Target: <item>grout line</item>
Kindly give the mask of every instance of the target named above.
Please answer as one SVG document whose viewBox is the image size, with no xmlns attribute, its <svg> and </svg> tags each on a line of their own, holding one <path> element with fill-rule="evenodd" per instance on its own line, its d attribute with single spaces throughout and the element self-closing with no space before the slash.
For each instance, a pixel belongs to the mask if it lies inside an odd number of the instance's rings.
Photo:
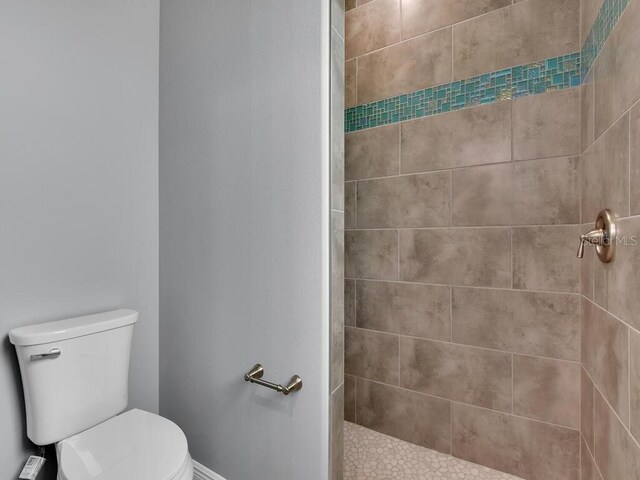
<svg viewBox="0 0 640 480">
<path fill-rule="evenodd" d="M 384 336 L 392 336 L 421 341 L 435 343 L 452 346 L 466 347 L 472 349 L 504 354 L 505 355 L 519 356 L 544 360 L 550 360 L 569 364 L 580 365 L 580 360 L 572 360 L 554 357 L 539 355 L 528 353 L 523 353 L 511 350 L 502 350 L 495 348 L 481 346 L 475 345 L 432 338 L 419 337 L 401 333 L 391 332 L 362 327 L 345 326 L 346 329 L 354 329 Z"/>
<path fill-rule="evenodd" d="M 345 180 L 344 182 L 376 180 L 385 179 L 408 176 L 422 175 L 439 173 L 462 170 L 475 169 L 491 166 L 506 165 L 504 166 L 511 165 L 515 163 L 536 162 L 547 160 L 555 160 L 577 158 L 582 155 L 578 153 L 572 155 L 547 157 L 528 159 L 516 160 L 512 160 L 501 162 L 497 162 L 459 166 L 452 166 L 445 168 L 421 171 L 379 176 Z M 346 135 L 349 135 L 360 132 L 351 132 Z M 368 129 L 366 130 L 359 131 L 362 132 L 373 129 Z M 382 127 L 373 127 L 376 128 L 384 128 Z"/>
</svg>

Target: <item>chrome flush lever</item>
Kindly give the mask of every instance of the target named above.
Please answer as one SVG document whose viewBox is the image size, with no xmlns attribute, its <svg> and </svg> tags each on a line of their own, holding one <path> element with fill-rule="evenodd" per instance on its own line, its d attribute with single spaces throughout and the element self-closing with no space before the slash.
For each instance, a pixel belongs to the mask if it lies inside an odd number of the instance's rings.
<svg viewBox="0 0 640 480">
<path fill-rule="evenodd" d="M 61 354 L 61 350 L 58 348 L 54 348 L 47 352 L 48 353 L 35 354 L 30 356 L 30 360 L 33 361 L 58 358 Z"/>
<path fill-rule="evenodd" d="M 580 240 L 580 244 L 577 254 L 577 258 L 583 258 L 585 245 L 589 244 L 595 246 L 598 257 L 602 262 L 607 263 L 612 261 L 615 253 L 616 231 L 615 217 L 610 209 L 602 209 L 599 213 L 593 230 L 579 236 Z"/>
</svg>

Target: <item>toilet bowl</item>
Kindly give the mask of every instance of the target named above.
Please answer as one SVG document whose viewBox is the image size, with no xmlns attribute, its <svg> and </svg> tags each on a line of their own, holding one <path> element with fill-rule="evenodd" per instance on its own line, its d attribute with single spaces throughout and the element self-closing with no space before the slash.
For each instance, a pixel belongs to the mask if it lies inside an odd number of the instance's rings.
<svg viewBox="0 0 640 480">
<path fill-rule="evenodd" d="M 169 420 L 149 412 L 136 409 L 121 413 L 127 408 L 129 364 L 133 329 L 138 319 L 138 312 L 126 309 L 113 311 L 14 329 L 8 334 L 16 349 L 23 383 L 27 420 L 27 437 L 37 445 L 55 444 L 58 461 L 58 480 L 192 480 L 193 466 L 185 435 L 178 426 Z"/>
<path fill-rule="evenodd" d="M 193 465 L 188 451 L 186 437 L 177 425 L 163 417 L 141 410 L 131 410 L 108 420 L 88 430 L 61 441 L 56 446 L 58 461 L 58 480 L 83 480 L 87 479 L 106 480 L 191 480 L 193 476 Z"/>
</svg>

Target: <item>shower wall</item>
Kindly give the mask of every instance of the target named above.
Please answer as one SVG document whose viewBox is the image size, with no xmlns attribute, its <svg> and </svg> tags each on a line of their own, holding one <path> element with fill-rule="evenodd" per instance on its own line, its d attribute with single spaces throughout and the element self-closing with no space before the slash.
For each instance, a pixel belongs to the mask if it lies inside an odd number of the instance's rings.
<svg viewBox="0 0 640 480">
<path fill-rule="evenodd" d="M 582 208 L 583 230 L 593 229 L 593 222 L 601 208 L 611 208 L 618 218 L 618 241 L 616 257 L 611 264 L 602 264 L 591 251 L 587 252 L 582 267 L 582 480 L 640 479 L 640 295 L 640 246 L 640 137 L 640 32 L 640 1 L 583 0 L 581 21 L 587 76 L 582 89 Z"/>
<path fill-rule="evenodd" d="M 347 1 L 346 24 L 345 259 L 345 418 L 367 427 L 433 449 L 529 479 L 568 480 L 580 478 L 580 262 L 575 255 L 580 226 L 580 7 L 579 0 L 371 0 Z"/>
</svg>

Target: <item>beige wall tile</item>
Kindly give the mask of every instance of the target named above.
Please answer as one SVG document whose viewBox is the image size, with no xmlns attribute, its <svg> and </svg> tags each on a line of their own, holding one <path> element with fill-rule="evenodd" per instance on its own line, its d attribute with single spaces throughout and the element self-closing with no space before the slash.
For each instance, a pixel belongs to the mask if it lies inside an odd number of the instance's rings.
<svg viewBox="0 0 640 480">
<path fill-rule="evenodd" d="M 454 79 L 461 79 L 491 71 L 579 51 L 579 0 L 528 0 L 454 26 Z"/>
<path fill-rule="evenodd" d="M 356 281 L 349 279 L 345 279 L 345 325 L 352 326 L 356 326 Z"/>
<path fill-rule="evenodd" d="M 362 181 L 358 182 L 357 191 L 357 228 L 419 227 L 440 226 L 449 226 L 451 219 L 451 172 L 435 172 L 430 173 Z"/>
<path fill-rule="evenodd" d="M 394 280 L 398 279 L 398 235 L 396 230 L 371 230 L 359 231 L 347 230 L 345 234 L 345 275 L 350 278 L 365 278 Z"/>
<path fill-rule="evenodd" d="M 636 215 L 640 214 L 640 104 L 638 104 L 630 111 L 630 215 Z"/>
<path fill-rule="evenodd" d="M 357 326 L 364 328 L 445 341 L 450 340 L 451 325 L 450 320 L 450 287 L 391 282 L 369 281 L 358 281 L 357 288 L 358 307 L 357 314 Z"/>
<path fill-rule="evenodd" d="M 580 182 L 579 157 L 565 157 L 521 162 L 512 162 L 507 164 L 489 165 L 461 169 L 453 171 L 453 222 L 454 226 L 569 224 L 577 224 L 580 220 Z"/>
<path fill-rule="evenodd" d="M 511 384 L 512 374 L 510 354 L 455 344 L 401 337 L 400 342 L 400 386 L 440 397 L 502 411 L 510 411 L 512 399 Z"/>
<path fill-rule="evenodd" d="M 358 58 L 358 73 L 357 78 L 359 103 L 367 103 L 396 95 L 410 92 L 424 88 L 450 82 L 452 69 L 451 60 L 452 42 L 450 29 L 444 29 L 403 42 L 371 53 Z"/>
<path fill-rule="evenodd" d="M 400 231 L 400 258 L 401 270 L 400 279 L 408 281 L 455 285 L 506 287 L 511 286 L 511 229 L 504 228 L 448 229 L 406 230 Z"/>
<path fill-rule="evenodd" d="M 640 334 L 632 330 L 629 331 L 630 337 L 629 351 L 630 353 L 629 365 L 630 371 L 630 431 L 635 438 L 640 442 Z"/>
<path fill-rule="evenodd" d="M 371 2 L 375 0 L 357 0 L 357 6 L 359 7 Z"/>
<path fill-rule="evenodd" d="M 344 411 L 344 420 L 350 422 L 355 423 L 356 419 L 355 417 L 356 401 L 356 377 L 349 375 L 345 375 L 345 381 L 344 400 L 345 404 Z"/>
<path fill-rule="evenodd" d="M 594 139 L 594 88 L 593 83 L 589 81 L 589 82 L 581 86 L 581 151 L 583 152 L 593 143 Z"/>
<path fill-rule="evenodd" d="M 331 440 L 331 480 L 343 480 L 344 451 L 344 436 L 343 432 L 344 412 L 344 400 L 345 394 L 343 384 L 331 396 L 331 432 L 330 436 Z"/>
<path fill-rule="evenodd" d="M 345 135 L 345 180 L 356 180 L 368 178 L 395 175 L 399 173 L 399 145 L 400 139 L 399 124 L 370 129 Z"/>
<path fill-rule="evenodd" d="M 575 256 L 581 226 L 568 226 L 517 227 L 513 229 L 513 279 L 514 289 L 537 290 L 580 293 L 580 276 L 581 260 Z"/>
<path fill-rule="evenodd" d="M 581 381 L 580 373 L 581 367 L 579 363 L 519 355 L 513 355 L 513 414 L 578 429 L 580 429 Z"/>
<path fill-rule="evenodd" d="M 344 187 L 345 193 L 345 207 L 345 229 L 352 229 L 356 228 L 356 182 L 346 182 Z"/>
<path fill-rule="evenodd" d="M 352 59 L 345 62 L 345 108 L 349 108 L 355 106 L 357 103 L 357 90 L 356 79 L 357 73 L 356 74 L 357 65 L 356 67 L 357 59 Z"/>
<path fill-rule="evenodd" d="M 590 451 L 588 450 L 583 437 L 581 444 L 581 480 L 603 480 L 599 473 L 594 460 Z"/>
<path fill-rule="evenodd" d="M 606 480 L 636 480 L 640 479 L 640 449 L 621 424 L 598 391 L 595 393 L 595 456 L 596 462 Z"/>
<path fill-rule="evenodd" d="M 454 342 L 521 353 L 575 361 L 580 360 L 580 312 L 579 296 L 572 294 L 527 292 L 523 291 L 468 288 L 454 288 L 452 300 L 452 333 Z"/>
<path fill-rule="evenodd" d="M 396 385 L 398 384 L 399 341 L 397 336 L 393 335 L 350 327 L 345 327 L 345 373 L 351 375 L 370 379 Z"/>
<path fill-rule="evenodd" d="M 451 402 L 421 394 L 359 379 L 357 379 L 357 396 L 356 411 L 358 424 L 397 438 L 419 445 L 445 453 L 450 453 Z"/>
<path fill-rule="evenodd" d="M 507 472 L 529 480 L 579 480 L 580 445 L 579 432 L 575 430 L 517 417 L 506 414 L 453 403 L 453 424 L 452 433 L 453 455 L 472 462 L 481 463 L 495 469 Z"/>
<path fill-rule="evenodd" d="M 579 88 L 572 88 L 544 94 L 523 97 L 513 101 L 513 151 L 515 160 L 520 160 L 577 155 L 581 153 L 581 120 L 580 109 L 581 97 Z"/>
<path fill-rule="evenodd" d="M 353 9 L 356 8 L 356 0 L 345 0 L 345 10 L 348 11 Z"/>
<path fill-rule="evenodd" d="M 402 35 L 405 39 L 451 25 L 512 4 L 511 0 L 475 0 L 471 1 L 465 0 L 402 0 Z"/>
<path fill-rule="evenodd" d="M 595 222 L 598 212 L 603 208 L 610 208 L 617 217 L 626 217 L 629 213 L 629 115 L 624 115 L 604 134 L 593 143 L 582 156 L 582 213 L 584 222 Z"/>
<path fill-rule="evenodd" d="M 331 286 L 332 290 L 331 305 L 332 310 L 331 319 L 331 392 L 343 382 L 344 358 L 344 259 L 344 214 L 341 212 L 331 211 L 332 225 L 332 242 L 331 246 L 332 258 L 331 271 L 332 269 L 332 279 Z"/>
<path fill-rule="evenodd" d="M 492 163 L 509 162 L 511 158 L 511 101 L 505 101 L 467 109 L 403 123 L 401 135 L 402 140 L 401 159 L 402 173 L 410 173 Z"/>
<path fill-rule="evenodd" d="M 600 261 L 595 259 L 595 248 L 590 248 L 584 250 L 584 257 L 580 260 L 581 264 L 581 294 L 592 301 L 594 297 L 594 261 Z M 582 224 L 581 232 L 588 232 L 594 227 L 594 223 Z"/>
<path fill-rule="evenodd" d="M 640 264 L 640 217 L 633 217 L 618 220 L 618 238 L 620 242 L 616 247 L 616 258 L 609 264 L 596 263 L 594 267 L 596 276 L 598 279 L 598 271 L 603 271 L 606 279 L 606 306 L 608 311 L 637 329 L 640 329 L 640 294 L 640 269 L 636 267 Z"/>
<path fill-rule="evenodd" d="M 638 26 L 640 22 L 640 2 L 632 0 L 629 4 L 604 46 L 594 66 L 595 92 L 595 134 L 597 138 L 640 98 L 640 76 L 637 71 L 640 64 L 640 30 Z"/>
<path fill-rule="evenodd" d="M 603 4 L 604 0 L 581 0 L 581 40 L 580 44 L 583 46 L 591 30 L 599 12 Z"/>
<path fill-rule="evenodd" d="M 581 370 L 581 425 L 580 429 L 585 441 L 591 452 L 594 452 L 594 387 L 590 378 L 583 367 Z"/>
<path fill-rule="evenodd" d="M 582 301 L 582 363 L 597 387 L 601 390 L 623 421 L 628 425 L 629 421 L 628 350 L 628 328 L 623 324 L 603 310 L 586 300 Z"/>
<path fill-rule="evenodd" d="M 392 44 L 398 42 L 401 37 L 400 12 L 400 0 L 378 0 L 362 7 L 348 11 L 345 16 L 346 59 L 351 59 Z"/>
</svg>

